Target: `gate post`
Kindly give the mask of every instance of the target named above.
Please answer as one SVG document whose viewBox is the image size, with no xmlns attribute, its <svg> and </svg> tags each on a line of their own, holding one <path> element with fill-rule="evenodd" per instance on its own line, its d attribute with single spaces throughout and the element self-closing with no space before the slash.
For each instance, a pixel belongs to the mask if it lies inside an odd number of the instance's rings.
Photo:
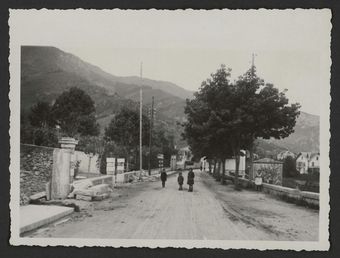
<svg viewBox="0 0 340 258">
<path fill-rule="evenodd" d="M 53 154 L 53 165 L 51 181 L 51 199 L 66 199 L 70 191 L 71 178 L 74 173 L 74 153 L 75 147 L 78 142 L 74 138 L 64 137 L 58 142 L 61 144 L 61 149 L 54 149 Z"/>
</svg>

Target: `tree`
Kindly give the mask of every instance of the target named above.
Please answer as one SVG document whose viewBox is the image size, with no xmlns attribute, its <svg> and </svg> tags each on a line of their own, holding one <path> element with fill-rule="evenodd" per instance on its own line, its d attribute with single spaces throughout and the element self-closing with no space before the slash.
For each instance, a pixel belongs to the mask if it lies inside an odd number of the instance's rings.
<svg viewBox="0 0 340 258">
<path fill-rule="evenodd" d="M 296 162 L 294 158 L 290 156 L 287 156 L 284 161 L 283 166 L 283 177 L 294 177 L 298 175 L 298 172 L 296 168 Z"/>
<path fill-rule="evenodd" d="M 151 163 L 152 167 L 158 167 L 158 163 L 157 154 L 161 154 L 160 153 L 164 154 L 164 164 L 162 164 L 166 167 L 171 165 L 170 164 L 171 155 L 177 154 L 174 144 L 174 137 L 173 133 L 168 130 L 167 129 L 165 124 L 157 124 L 153 129 L 153 143 L 151 153 Z"/>
<path fill-rule="evenodd" d="M 54 122 L 51 116 L 51 106 L 46 102 L 39 102 L 33 106 L 28 113 L 21 109 L 20 141 L 23 143 L 53 147 L 58 146 L 58 139 L 56 130 L 54 126 Z"/>
<path fill-rule="evenodd" d="M 231 146 L 229 143 L 230 133 L 230 128 L 224 124 L 229 119 L 226 119 L 230 113 L 229 108 L 230 102 L 228 101 L 232 95 L 232 86 L 230 83 L 230 74 L 231 70 L 222 65 L 216 72 L 215 74 L 211 74 L 211 78 L 203 81 L 199 92 L 193 94 L 195 98 L 186 102 L 185 112 L 188 120 L 184 125 L 184 136 L 195 155 L 205 156 L 215 160 L 215 166 L 217 162 L 219 169 L 222 164 L 222 182 L 224 182 L 225 168 L 225 161 L 231 154 Z"/>
<path fill-rule="evenodd" d="M 210 78 L 203 82 L 199 91 L 195 94 L 195 98 L 187 102 L 185 112 L 188 117 L 188 121 L 185 125 L 185 136 L 189 143 L 192 149 L 200 148 L 202 144 L 198 142 L 203 141 L 203 153 L 211 154 L 222 163 L 222 180 L 224 177 L 225 169 L 224 162 L 227 157 L 233 156 L 236 161 L 236 168 L 234 182 L 237 189 L 238 186 L 238 174 L 241 149 L 252 149 L 254 140 L 260 137 L 267 139 L 271 137 L 278 139 L 286 137 L 292 132 L 295 125 L 296 118 L 298 114 L 299 104 L 288 105 L 288 100 L 285 96 L 285 92 L 280 92 L 270 84 L 265 85 L 263 80 L 256 76 L 256 68 L 253 66 L 234 83 L 230 83 L 230 69 L 226 69 L 225 65 L 222 65 Z M 212 149 L 214 153 L 209 153 Z"/>
<path fill-rule="evenodd" d="M 93 101 L 90 96 L 80 89 L 76 87 L 72 87 L 67 91 L 63 92 L 56 100 L 52 108 L 52 113 L 57 123 L 61 128 L 64 133 L 70 136 L 75 136 L 76 134 L 85 135 L 99 135 L 99 126 L 96 122 L 95 115 L 95 106 Z"/>
<path fill-rule="evenodd" d="M 52 111 L 52 106 L 48 103 L 47 102 L 39 101 L 31 108 L 29 116 L 29 120 L 31 125 L 35 127 L 45 128 L 50 127 L 54 127 L 55 123 L 53 119 L 51 109 Z"/>
<path fill-rule="evenodd" d="M 112 141 L 119 146 L 124 149 L 126 158 L 129 158 L 130 153 L 134 153 L 136 158 L 136 164 L 139 163 L 139 157 L 138 153 L 139 147 L 139 112 L 136 110 L 132 110 L 128 108 L 124 107 L 111 121 L 107 128 L 105 128 L 105 136 L 106 140 Z M 150 124 L 149 120 L 147 116 L 143 114 L 142 119 L 142 145 L 148 145 L 149 139 L 149 130 Z"/>
</svg>

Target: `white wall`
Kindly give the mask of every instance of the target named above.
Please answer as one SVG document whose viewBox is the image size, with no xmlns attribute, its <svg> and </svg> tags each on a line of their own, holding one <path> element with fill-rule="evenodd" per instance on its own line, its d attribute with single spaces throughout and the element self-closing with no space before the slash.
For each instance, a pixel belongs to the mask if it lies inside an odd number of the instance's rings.
<svg viewBox="0 0 340 258">
<path fill-rule="evenodd" d="M 80 161 L 79 168 L 79 172 L 84 173 L 88 173 L 88 172 L 92 173 L 96 173 L 100 174 L 99 169 L 97 166 L 98 155 L 95 155 L 91 158 L 90 169 L 89 171 L 89 165 L 90 159 L 89 155 L 88 155 L 83 152 L 79 151 L 75 151 L 76 160 L 78 160 Z"/>
<path fill-rule="evenodd" d="M 234 159 L 226 159 L 225 166 L 227 176 L 229 174 L 228 171 L 230 171 L 234 172 L 236 169 L 236 160 Z M 246 162 L 246 158 L 245 156 L 241 157 L 243 156 L 240 157 L 239 170 L 239 174 L 240 176 L 245 174 Z"/>
<path fill-rule="evenodd" d="M 320 159 L 319 155 L 315 156 L 313 156 L 313 157 L 309 162 L 309 167 L 312 168 L 318 168 L 320 167 L 319 163 L 319 159 Z"/>
</svg>

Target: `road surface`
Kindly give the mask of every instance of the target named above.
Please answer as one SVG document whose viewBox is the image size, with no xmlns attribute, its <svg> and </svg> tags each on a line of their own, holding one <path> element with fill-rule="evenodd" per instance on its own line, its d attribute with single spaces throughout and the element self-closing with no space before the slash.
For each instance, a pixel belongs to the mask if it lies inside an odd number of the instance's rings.
<svg viewBox="0 0 340 258">
<path fill-rule="evenodd" d="M 188 192 L 187 184 L 184 191 L 178 191 L 176 175 L 168 177 L 165 188 L 161 187 L 161 181 L 137 183 L 117 189 L 116 188 L 112 198 L 99 202 L 89 203 L 86 209 L 73 215 L 69 220 L 62 223 L 56 223 L 30 233 L 25 237 L 53 237 L 84 238 L 141 239 L 198 239 L 221 240 L 283 240 L 318 241 L 318 211 L 280 201 L 262 193 L 247 190 L 235 191 L 232 185 L 223 186 L 209 175 L 204 172 L 195 171 L 196 176 L 194 188 L 194 192 Z M 186 182 L 186 173 L 183 174 Z"/>
</svg>

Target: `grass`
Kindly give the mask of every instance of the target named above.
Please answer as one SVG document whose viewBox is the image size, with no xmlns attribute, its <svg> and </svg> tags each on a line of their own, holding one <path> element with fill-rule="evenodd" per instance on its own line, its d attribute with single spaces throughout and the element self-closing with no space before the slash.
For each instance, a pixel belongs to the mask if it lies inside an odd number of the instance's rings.
<svg viewBox="0 0 340 258">
<path fill-rule="evenodd" d="M 299 175 L 299 176 L 291 178 L 283 178 L 282 186 L 291 188 L 295 189 L 298 188 L 302 191 L 307 191 L 312 192 L 319 193 L 319 178 L 317 177 L 308 177 L 308 175 Z"/>
</svg>

